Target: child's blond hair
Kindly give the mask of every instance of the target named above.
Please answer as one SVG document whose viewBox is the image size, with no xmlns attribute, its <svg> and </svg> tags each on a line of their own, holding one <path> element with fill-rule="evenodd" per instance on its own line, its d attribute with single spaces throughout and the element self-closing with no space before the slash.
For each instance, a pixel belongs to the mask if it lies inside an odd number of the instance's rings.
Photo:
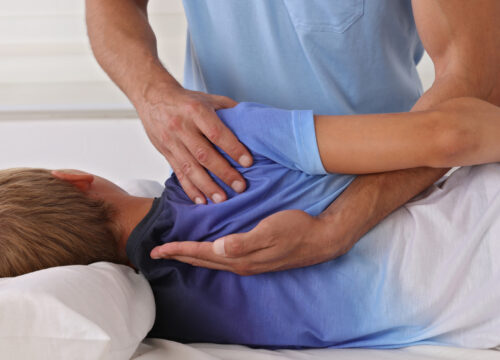
<svg viewBox="0 0 500 360">
<path fill-rule="evenodd" d="M 15 276 L 50 267 L 77 264 L 87 264 L 98 261 L 120 262 L 118 251 L 118 229 L 112 220 L 114 211 L 109 204 L 90 198 L 70 183 L 53 177 L 47 169 L 37 169 L 19 168 L 0 171 L 0 277 Z"/>
</svg>

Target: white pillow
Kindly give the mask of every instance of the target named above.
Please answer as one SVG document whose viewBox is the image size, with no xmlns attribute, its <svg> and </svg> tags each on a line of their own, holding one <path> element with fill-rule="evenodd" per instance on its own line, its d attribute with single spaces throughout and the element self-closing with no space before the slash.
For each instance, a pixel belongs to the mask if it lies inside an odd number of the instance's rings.
<svg viewBox="0 0 500 360">
<path fill-rule="evenodd" d="M 67 266 L 47 269 L 12 278 L 0 278 L 0 359 L 74 360 L 83 359 L 129 359 L 153 325 L 155 316 L 155 301 L 150 287 L 146 279 L 129 267 L 105 262 L 100 262 L 85 266 Z"/>
<path fill-rule="evenodd" d="M 130 194 L 130 195 L 144 197 L 160 197 L 164 189 L 164 186 L 158 182 L 154 180 L 142 179 L 129 179 L 115 183 L 120 187 Z"/>
</svg>

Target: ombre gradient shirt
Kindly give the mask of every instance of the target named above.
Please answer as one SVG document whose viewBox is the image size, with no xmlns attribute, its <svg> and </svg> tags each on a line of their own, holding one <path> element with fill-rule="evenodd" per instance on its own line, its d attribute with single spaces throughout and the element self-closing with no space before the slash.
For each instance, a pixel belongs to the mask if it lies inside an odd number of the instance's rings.
<svg viewBox="0 0 500 360">
<path fill-rule="evenodd" d="M 228 200 L 218 204 L 196 205 L 186 196 L 175 175 L 168 179 L 163 194 L 155 200 L 149 213 L 133 231 L 127 243 L 127 253 L 131 261 L 150 282 L 156 301 L 156 320 L 149 336 L 185 342 L 231 343 L 270 348 L 333 347 L 400 347 L 418 344 L 442 344 L 477 347 L 496 346 L 500 331 L 500 268 L 492 257 L 500 255 L 498 235 L 487 236 L 488 228 L 480 230 L 472 228 L 482 217 L 491 218 L 485 199 L 493 199 L 495 192 L 483 193 L 489 186 L 477 181 L 477 189 L 466 185 L 452 189 L 447 196 L 456 209 L 454 196 L 462 200 L 463 214 L 446 209 L 439 212 L 429 199 L 426 208 L 415 202 L 411 210 L 403 208 L 362 238 L 349 253 L 337 259 L 303 268 L 243 277 L 229 272 L 206 269 L 171 260 L 152 260 L 149 254 L 155 246 L 174 241 L 212 241 L 228 234 L 248 231 L 269 215 L 285 209 L 300 209 L 317 216 L 354 180 L 352 175 L 325 174 L 318 152 L 311 111 L 285 111 L 254 104 L 242 103 L 235 108 L 218 111 L 218 115 L 250 150 L 254 157 L 254 166 L 244 169 L 230 161 L 244 175 L 248 188 L 243 194 L 237 194 L 219 181 L 228 194 Z M 495 178 L 491 178 L 491 184 L 500 184 L 500 170 Z M 471 229 L 471 233 L 453 225 L 454 221 Z M 447 194 L 445 190 L 437 189 L 434 198 Z"/>
</svg>

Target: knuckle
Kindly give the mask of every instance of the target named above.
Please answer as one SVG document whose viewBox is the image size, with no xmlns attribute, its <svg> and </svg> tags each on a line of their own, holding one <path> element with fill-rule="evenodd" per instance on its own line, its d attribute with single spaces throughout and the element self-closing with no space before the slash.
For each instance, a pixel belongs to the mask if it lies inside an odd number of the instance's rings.
<svg viewBox="0 0 500 360">
<path fill-rule="evenodd" d="M 206 163 L 208 159 L 208 151 L 207 149 L 203 147 L 200 147 L 196 149 L 195 154 L 194 154 L 196 159 L 201 163 Z"/>
<path fill-rule="evenodd" d="M 181 130 L 182 124 L 182 119 L 178 116 L 173 116 L 169 118 L 166 124 L 166 127 L 169 132 L 177 132 Z"/>
<path fill-rule="evenodd" d="M 227 152 L 228 154 L 232 154 L 238 157 L 244 154 L 244 152 L 241 146 L 237 143 L 235 144 L 231 144 L 228 146 L 227 147 Z"/>
<path fill-rule="evenodd" d="M 193 168 L 192 164 L 188 161 L 185 161 L 181 166 L 181 172 L 186 176 L 190 176 L 188 175 L 192 172 Z"/>
<path fill-rule="evenodd" d="M 169 132 L 167 131 L 161 131 L 158 136 L 157 136 L 161 143 L 161 144 L 165 145 L 169 143 L 170 139 Z"/>
<path fill-rule="evenodd" d="M 163 246 L 161 247 L 161 251 L 164 256 L 168 256 L 176 252 L 175 244 L 171 243 L 173 244 L 168 244 L 172 246 Z"/>
<path fill-rule="evenodd" d="M 171 252 L 173 253 L 182 254 L 182 250 L 183 250 L 182 246 L 177 242 L 173 243 L 172 242 Z"/>
<path fill-rule="evenodd" d="M 183 183 L 183 181 L 185 178 L 185 176 L 182 171 L 181 167 L 180 167 L 176 165 L 174 166 L 172 166 L 173 171 L 179 182 Z"/>
<path fill-rule="evenodd" d="M 181 171 L 176 171 L 175 173 L 177 177 L 177 178 L 180 182 L 184 182 L 183 181 L 185 178 L 185 176 L 183 172 Z"/>
<path fill-rule="evenodd" d="M 189 111 L 191 113 L 199 113 L 203 110 L 204 106 L 203 104 L 198 101 L 196 101 L 192 100 L 194 101 L 189 101 L 186 105 L 187 111 Z"/>
<path fill-rule="evenodd" d="M 244 249 L 243 243 L 240 241 L 229 241 L 227 245 L 227 250 L 230 255 L 238 255 L 242 253 L 243 253 Z"/>
<path fill-rule="evenodd" d="M 219 127 L 215 125 L 212 125 L 207 129 L 206 136 L 212 143 L 216 143 L 220 140 L 221 136 L 221 132 L 222 133 Z"/>
<path fill-rule="evenodd" d="M 197 242 L 193 244 L 192 248 L 191 255 L 195 256 L 199 256 L 203 251 L 204 250 L 204 246 L 202 246 L 206 244 L 200 242 L 200 243 Z"/>
<path fill-rule="evenodd" d="M 220 177 L 220 178 L 226 180 L 230 181 L 228 180 L 236 179 L 236 175 L 237 176 L 234 171 L 230 168 L 226 170 L 223 170 Z"/>
</svg>

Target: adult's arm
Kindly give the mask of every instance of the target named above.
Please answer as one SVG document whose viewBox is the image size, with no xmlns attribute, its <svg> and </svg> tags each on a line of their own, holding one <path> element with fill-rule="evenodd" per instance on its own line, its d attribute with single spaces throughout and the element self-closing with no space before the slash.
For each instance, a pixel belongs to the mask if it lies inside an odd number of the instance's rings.
<svg viewBox="0 0 500 360">
<path fill-rule="evenodd" d="M 456 1 L 440 0 L 413 0 L 413 10 L 420 37 L 435 66 L 436 79 L 433 85 L 417 102 L 412 111 L 425 111 L 448 100 L 463 97 L 477 97 L 500 107 L 500 27 L 496 18 L 500 11 L 500 3 L 496 0 L 480 0 L 473 2 L 465 0 Z M 347 251 L 368 231 L 393 211 L 424 190 L 446 173 L 450 169 L 416 168 L 414 169 L 361 176 L 357 177 L 344 193 L 322 214 L 321 219 L 330 224 L 336 224 L 342 229 L 344 248 L 341 254 Z M 336 233 L 335 229 L 331 226 L 331 232 Z"/>
<path fill-rule="evenodd" d="M 248 233 L 230 235 L 210 243 L 183 242 L 166 244 L 154 251 L 151 256 L 175 259 L 198 266 L 231 271 L 243 275 L 247 275 L 311 265 L 332 259 L 344 254 L 368 231 L 393 211 L 438 180 L 449 169 L 416 168 L 391 172 L 359 176 L 321 216 L 314 218 L 301 211 L 295 210 L 284 211 L 270 216 Z M 432 87 L 422 96 L 414 107 L 412 111 L 424 111 L 450 99 L 462 97 L 476 97 L 500 106 L 500 29 L 497 16 L 500 12 L 500 2 L 496 0 L 413 0 L 414 14 L 420 36 L 436 68 L 436 79 Z"/>
<path fill-rule="evenodd" d="M 208 169 L 237 192 L 244 191 L 246 185 L 244 179 L 214 148 L 211 143 L 217 145 L 243 166 L 250 166 L 252 162 L 251 154 L 224 125 L 216 115 L 215 110 L 237 105 L 232 99 L 226 97 L 185 90 L 168 72 L 162 65 L 158 57 L 155 35 L 148 22 L 147 9 L 148 0 L 86 0 L 86 17 L 89 36 L 93 51 L 100 65 L 128 97 L 137 110 L 147 134 L 155 147 L 164 155 L 175 172 L 186 193 L 195 203 L 206 203 L 206 196 L 217 202 L 225 200 L 227 194 L 213 181 L 204 168 Z"/>
</svg>

